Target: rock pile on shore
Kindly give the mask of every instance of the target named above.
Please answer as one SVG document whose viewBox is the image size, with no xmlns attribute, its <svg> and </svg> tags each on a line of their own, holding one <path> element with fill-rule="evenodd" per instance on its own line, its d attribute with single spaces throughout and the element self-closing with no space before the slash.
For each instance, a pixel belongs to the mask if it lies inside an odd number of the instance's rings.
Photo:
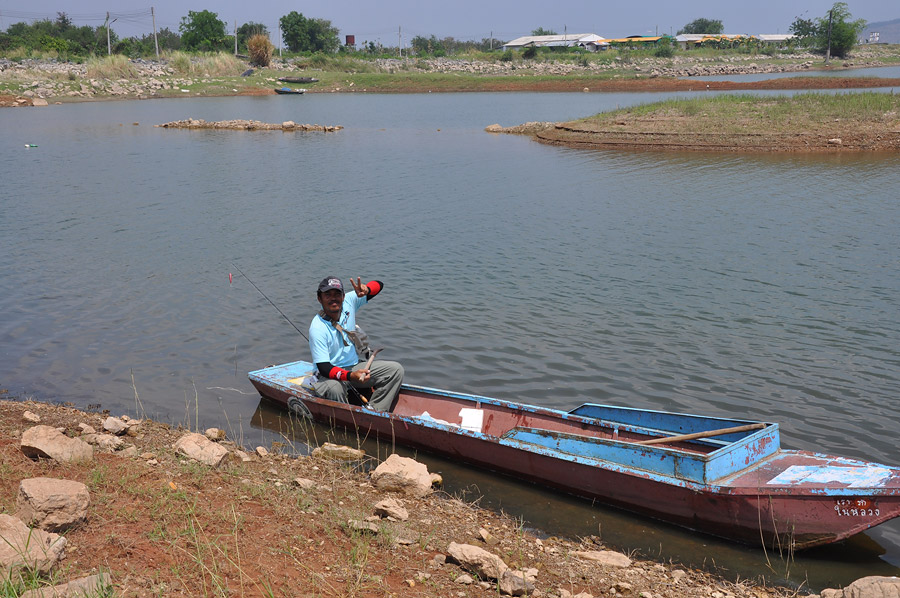
<svg viewBox="0 0 900 598">
<path fill-rule="evenodd" d="M 568 62 L 552 60 L 508 61 L 483 61 L 452 58 L 432 58 L 378 59 L 375 64 L 382 70 L 389 72 L 411 71 L 444 73 L 453 72 L 493 75 L 513 75 L 526 73 L 536 75 L 589 75 L 629 68 L 639 73 L 645 73 L 649 76 L 682 77 L 802 72 L 821 65 L 823 57 L 808 53 L 790 54 L 790 61 L 766 62 L 765 56 L 750 54 L 724 57 L 693 56 L 688 53 L 668 58 L 651 57 L 632 59 L 617 56 L 607 61 L 592 58 L 582 62 Z M 862 50 L 854 51 L 853 60 L 836 62 L 835 66 L 846 68 L 884 66 L 876 54 Z"/>
<path fill-rule="evenodd" d="M 248 120 L 208 121 L 190 118 L 161 124 L 154 126 L 162 128 L 197 129 L 246 130 L 250 131 L 259 130 L 304 131 L 325 132 L 334 132 L 344 129 L 341 125 L 298 124 L 288 120 L 282 123 L 264 123 L 260 121 Z"/>
</svg>

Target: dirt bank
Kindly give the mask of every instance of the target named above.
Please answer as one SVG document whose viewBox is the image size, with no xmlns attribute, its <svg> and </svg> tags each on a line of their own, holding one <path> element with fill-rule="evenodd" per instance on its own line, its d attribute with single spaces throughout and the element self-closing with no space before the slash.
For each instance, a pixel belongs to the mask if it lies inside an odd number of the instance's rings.
<svg viewBox="0 0 900 598">
<path fill-rule="evenodd" d="M 881 87 L 897 87 L 900 93 L 900 79 L 885 79 L 870 77 L 792 77 L 753 82 L 709 81 L 661 78 L 603 79 L 580 77 L 569 77 L 559 80 L 550 80 L 484 81 L 478 86 L 478 91 L 497 91 L 573 92 L 577 91 L 600 92 L 668 92 L 705 90 L 718 91 L 852 89 L 861 89 Z M 441 91 L 452 91 L 442 87 Z"/>
<path fill-rule="evenodd" d="M 770 598 L 797 594 L 744 581 L 732 582 L 698 570 L 633 558 L 628 566 L 601 565 L 576 553 L 604 551 L 600 538 L 572 539 L 537 537 L 513 518 L 467 504 L 439 491 L 423 499 L 401 498 L 410 515 L 407 521 L 378 520 L 378 534 L 361 533 L 348 527 L 348 520 L 365 520 L 385 494 L 373 487 L 365 470 L 319 457 L 303 456 L 287 443 L 268 447 L 270 453 L 214 468 L 177 456 L 171 445 L 187 430 L 150 421 L 132 422 L 120 448 L 109 453 L 96 448 L 91 464 L 70 464 L 26 458 L 18 444 L 24 430 L 39 424 L 60 428 L 69 436 L 80 437 L 88 425 L 101 431 L 107 415 L 30 402 L 0 401 L 0 512 L 15 514 L 20 480 L 35 477 L 70 479 L 86 484 L 91 496 L 86 522 L 65 533 L 68 543 L 55 583 L 102 571 L 110 574 L 118 597 L 139 598 L 154 596 L 357 596 L 376 597 L 498 596 L 496 585 L 465 581 L 462 567 L 442 561 L 451 542 L 477 545 L 502 558 L 511 568 L 536 570 L 535 596 L 619 595 L 649 598 Z M 223 441 L 232 452 L 240 448 Z M 312 480 L 304 486 L 293 480 Z"/>
<path fill-rule="evenodd" d="M 732 152 L 795 152 L 900 151 L 900 99 L 892 94 L 869 93 L 840 95 L 802 94 L 789 97 L 724 96 L 700 94 L 687 99 L 668 101 L 603 113 L 564 123 L 536 122 L 505 128 L 495 125 L 487 127 L 487 132 L 529 135 L 542 143 L 589 149 L 623 149 Z"/>
</svg>

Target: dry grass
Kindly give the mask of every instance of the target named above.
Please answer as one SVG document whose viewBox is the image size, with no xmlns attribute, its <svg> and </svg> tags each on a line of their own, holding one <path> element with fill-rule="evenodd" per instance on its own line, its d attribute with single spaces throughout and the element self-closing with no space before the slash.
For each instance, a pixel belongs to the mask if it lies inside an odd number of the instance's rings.
<svg viewBox="0 0 900 598">
<path fill-rule="evenodd" d="M 87 76 L 96 79 L 127 79 L 136 78 L 138 74 L 137 70 L 127 57 L 120 55 L 114 55 L 102 57 L 92 57 L 87 60 Z"/>
<path fill-rule="evenodd" d="M 240 75 L 246 68 L 246 64 L 232 54 L 220 52 L 216 53 L 193 54 L 177 51 L 164 53 L 163 59 L 179 74 L 186 75 L 225 77 Z"/>
</svg>

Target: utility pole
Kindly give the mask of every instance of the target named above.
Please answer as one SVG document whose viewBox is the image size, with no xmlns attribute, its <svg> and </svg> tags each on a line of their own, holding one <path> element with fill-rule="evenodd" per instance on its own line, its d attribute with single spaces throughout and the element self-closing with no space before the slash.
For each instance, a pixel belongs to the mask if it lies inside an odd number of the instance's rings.
<svg viewBox="0 0 900 598">
<path fill-rule="evenodd" d="M 237 32 L 236 31 L 236 19 L 234 22 L 234 53 L 236 57 L 238 53 L 238 51 Z"/>
<path fill-rule="evenodd" d="M 829 11 L 829 19 L 827 35 L 827 49 L 826 53 L 825 64 L 828 65 L 830 61 L 831 53 L 831 46 L 833 14 L 833 9 Z"/>
<path fill-rule="evenodd" d="M 398 25 L 398 54 L 401 59 L 402 57 L 402 32 L 401 34 L 402 27 Z"/>
<path fill-rule="evenodd" d="M 155 19 L 155 14 L 154 9 L 155 8 L 151 7 L 151 13 L 153 26 L 154 38 L 155 48 L 156 52 L 157 62 L 160 60 L 159 55 L 158 41 L 157 34 Z"/>
<path fill-rule="evenodd" d="M 109 20 L 110 16 L 110 12 L 106 12 L 106 27 L 107 33 L 108 51 L 108 55 L 111 55 L 110 29 L 111 23 L 117 22 L 117 17 L 111 21 Z"/>
<path fill-rule="evenodd" d="M 277 27 L 278 31 L 279 49 L 279 56 L 281 59 L 282 55 L 282 38 L 280 26 L 280 21 L 279 19 Z"/>
<path fill-rule="evenodd" d="M 491 30 L 490 35 L 490 48 L 491 52 L 493 48 L 492 41 L 493 43 L 493 33 Z"/>
</svg>

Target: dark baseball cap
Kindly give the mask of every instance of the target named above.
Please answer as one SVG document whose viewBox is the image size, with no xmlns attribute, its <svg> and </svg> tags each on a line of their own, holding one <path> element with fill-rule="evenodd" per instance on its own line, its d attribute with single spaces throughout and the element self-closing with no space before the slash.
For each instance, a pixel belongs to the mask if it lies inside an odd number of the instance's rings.
<svg viewBox="0 0 900 598">
<path fill-rule="evenodd" d="M 327 277 L 321 281 L 318 287 L 318 292 L 320 293 L 325 292 L 329 290 L 335 289 L 344 292 L 341 280 L 337 277 Z"/>
</svg>

